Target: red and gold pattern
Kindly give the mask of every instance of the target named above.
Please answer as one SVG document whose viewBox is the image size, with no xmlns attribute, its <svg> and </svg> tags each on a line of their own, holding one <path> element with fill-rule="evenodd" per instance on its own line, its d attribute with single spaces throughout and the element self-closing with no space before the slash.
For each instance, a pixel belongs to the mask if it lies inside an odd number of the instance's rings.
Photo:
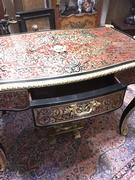
<svg viewBox="0 0 135 180">
<path fill-rule="evenodd" d="M 26 180 L 31 179 L 50 180 L 88 180 L 92 179 L 97 180 L 127 180 L 134 179 L 135 171 L 135 113 L 132 114 L 129 119 L 129 128 L 130 128 L 128 136 L 124 137 L 119 134 L 118 123 L 122 112 L 130 101 L 135 95 L 135 85 L 133 85 L 128 87 L 123 106 L 121 108 L 114 112 L 91 118 L 86 121 L 80 121 L 84 123 L 85 127 L 81 132 L 81 140 L 79 141 L 74 139 L 74 137 L 70 134 L 59 136 L 55 145 L 49 144 L 48 141 L 48 135 L 47 128 L 39 128 L 37 132 L 33 127 L 33 123 L 31 111 L 25 111 L 17 113 L 11 113 L 4 117 L 0 124 L 3 132 L 1 138 L 3 144 L 8 156 L 8 166 L 5 172 L 0 172 L 0 179 L 3 180 Z"/>
<path fill-rule="evenodd" d="M 135 55 L 135 41 L 131 38 L 117 31 L 110 28 L 102 27 L 103 28 L 68 30 L 63 30 L 40 32 L 32 33 L 17 35 L 13 35 L 5 37 L 0 37 L 0 82 L 12 80 L 26 80 L 36 79 L 49 78 L 67 75 L 70 77 L 71 74 L 84 72 L 88 72 L 93 70 L 97 70 L 126 62 L 134 61 Z M 57 52 L 53 50 L 56 45 L 63 46 L 66 50 L 63 52 Z M 135 66 L 135 63 L 132 65 Z"/>
<path fill-rule="evenodd" d="M 29 96 L 28 92 L 23 90 L 19 90 L 19 91 L 8 92 L 4 92 L 0 93 L 0 110 L 17 110 L 24 109 L 29 107 Z"/>
</svg>

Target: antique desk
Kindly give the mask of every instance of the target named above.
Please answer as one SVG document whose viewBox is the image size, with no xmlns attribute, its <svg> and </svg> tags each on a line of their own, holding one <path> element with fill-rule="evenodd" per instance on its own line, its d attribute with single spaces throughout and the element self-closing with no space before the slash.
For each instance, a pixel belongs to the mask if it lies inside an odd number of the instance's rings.
<svg viewBox="0 0 135 180">
<path fill-rule="evenodd" d="M 76 138 L 80 137 L 79 130 L 83 127 L 79 124 L 86 118 L 109 112 L 117 109 L 122 105 L 127 85 L 131 84 L 135 82 L 135 41 L 130 37 L 111 28 L 101 27 L 102 28 L 73 30 L 63 30 L 40 32 L 17 35 L 13 35 L 0 38 L 0 111 L 4 113 L 8 111 L 24 111 L 27 109 L 31 109 L 33 113 L 33 121 L 36 127 L 51 127 L 51 133 L 56 135 L 68 132 L 73 132 Z M 134 108 L 135 104 L 135 98 L 124 111 L 120 121 L 120 133 L 126 135 L 128 131 L 126 120 L 130 113 Z M 1 156 L 0 161 L 1 165 L 1 169 L 4 169 L 4 163 L 6 160 L 3 151 L 1 147 Z"/>
</svg>

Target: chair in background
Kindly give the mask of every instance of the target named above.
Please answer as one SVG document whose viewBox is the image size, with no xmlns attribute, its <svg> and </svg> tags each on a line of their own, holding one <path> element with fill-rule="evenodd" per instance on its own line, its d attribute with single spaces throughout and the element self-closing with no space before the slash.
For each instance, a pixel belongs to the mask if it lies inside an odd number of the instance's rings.
<svg viewBox="0 0 135 180">
<path fill-rule="evenodd" d="M 19 27 L 19 31 L 22 32 L 26 32 L 37 31 L 37 30 L 41 31 L 45 29 L 55 29 L 55 16 L 54 9 L 48 8 L 44 9 L 30 11 L 26 11 L 16 12 L 16 16 L 18 23 Z"/>
</svg>

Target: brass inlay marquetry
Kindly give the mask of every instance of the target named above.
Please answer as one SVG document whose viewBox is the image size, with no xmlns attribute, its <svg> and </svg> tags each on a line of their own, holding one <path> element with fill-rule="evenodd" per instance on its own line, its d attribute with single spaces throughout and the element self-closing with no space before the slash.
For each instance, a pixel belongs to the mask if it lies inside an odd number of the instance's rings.
<svg viewBox="0 0 135 180">
<path fill-rule="evenodd" d="M 44 126 L 51 125 L 59 123 L 67 122 L 81 119 L 90 117 L 107 112 L 119 108 L 122 104 L 125 91 L 123 90 L 118 92 L 117 92 L 92 99 L 81 101 L 74 103 L 66 104 L 57 106 L 53 106 L 44 108 L 38 108 L 34 109 L 35 120 L 38 127 L 39 126 Z"/>
<path fill-rule="evenodd" d="M 0 92 L 0 110 L 19 110 L 23 109 L 28 108 L 30 104 L 29 99 L 29 95 L 27 90 L 17 90 L 15 91 L 8 91 Z"/>
</svg>

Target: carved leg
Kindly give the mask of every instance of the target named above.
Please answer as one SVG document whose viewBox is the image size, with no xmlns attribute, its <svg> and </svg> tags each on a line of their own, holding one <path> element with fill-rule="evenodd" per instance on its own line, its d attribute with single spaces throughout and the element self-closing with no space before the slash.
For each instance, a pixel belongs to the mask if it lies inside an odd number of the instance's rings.
<svg viewBox="0 0 135 180">
<path fill-rule="evenodd" d="M 6 167 L 7 163 L 7 161 L 4 149 L 1 143 L 0 144 L 0 171 L 4 171 Z M 0 111 L 0 118 L 2 118 L 2 116 L 7 112 L 5 111 Z"/>
<path fill-rule="evenodd" d="M 125 137 L 128 133 L 128 125 L 127 124 L 128 118 L 135 109 L 135 97 L 129 104 L 124 111 L 121 117 L 120 122 L 120 128 L 119 126 L 120 130 L 120 134 L 124 135 Z"/>
<path fill-rule="evenodd" d="M 5 153 L 3 148 L 1 144 L 0 145 L 0 171 L 4 171 L 6 167 L 7 163 L 7 161 Z"/>
</svg>

